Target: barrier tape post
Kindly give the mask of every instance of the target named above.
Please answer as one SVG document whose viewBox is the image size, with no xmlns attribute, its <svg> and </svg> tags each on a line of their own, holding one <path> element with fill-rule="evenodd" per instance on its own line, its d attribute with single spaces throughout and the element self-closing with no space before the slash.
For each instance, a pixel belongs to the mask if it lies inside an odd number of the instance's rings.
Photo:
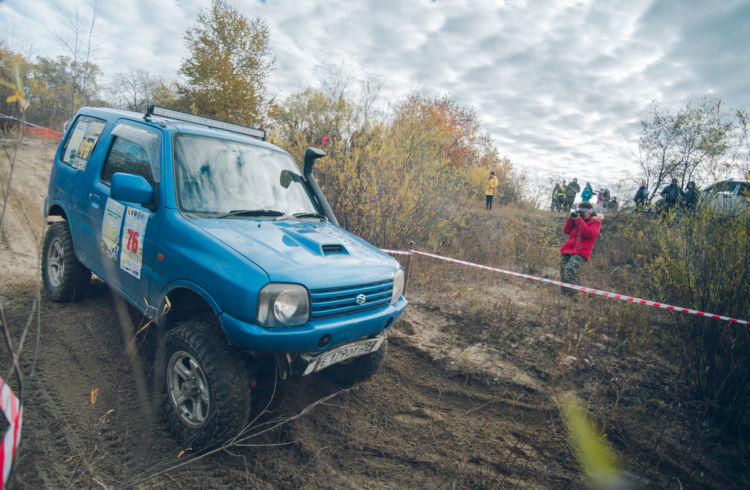
<svg viewBox="0 0 750 490">
<path fill-rule="evenodd" d="M 404 286 L 404 294 L 406 294 L 410 278 L 411 270 L 411 265 L 413 254 L 409 253 L 407 257 L 406 264 L 406 274 Z M 409 245 L 409 251 L 413 250 L 414 246 L 414 242 L 410 240 Z"/>
<path fill-rule="evenodd" d="M 551 279 L 539 277 L 492 267 L 421 251 L 411 249 L 407 252 L 381 249 L 383 252 L 395 254 L 407 255 L 416 254 L 471 267 L 497 272 L 527 279 L 535 280 L 572 289 L 590 294 L 594 294 L 633 303 L 695 315 L 744 325 L 750 325 L 749 321 L 677 306 L 630 296 L 562 282 Z"/>
</svg>

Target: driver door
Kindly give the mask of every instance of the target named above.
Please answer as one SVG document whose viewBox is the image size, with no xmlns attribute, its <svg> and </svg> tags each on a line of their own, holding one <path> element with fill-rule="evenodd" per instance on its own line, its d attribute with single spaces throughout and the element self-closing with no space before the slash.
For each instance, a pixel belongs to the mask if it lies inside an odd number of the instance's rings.
<svg viewBox="0 0 750 490">
<path fill-rule="evenodd" d="M 160 225 L 158 203 L 162 134 L 150 127 L 132 122 L 122 122 L 113 129 L 111 146 L 100 173 L 94 183 L 91 198 L 98 205 L 89 207 L 92 223 L 99 223 L 95 228 L 94 242 L 88 246 L 89 250 L 96 249 L 94 271 L 111 286 L 145 311 L 152 303 L 148 295 L 150 278 L 156 256 L 155 245 Z M 118 172 L 143 176 L 155 189 L 152 205 L 143 205 L 113 199 L 110 195 L 111 177 Z"/>
</svg>

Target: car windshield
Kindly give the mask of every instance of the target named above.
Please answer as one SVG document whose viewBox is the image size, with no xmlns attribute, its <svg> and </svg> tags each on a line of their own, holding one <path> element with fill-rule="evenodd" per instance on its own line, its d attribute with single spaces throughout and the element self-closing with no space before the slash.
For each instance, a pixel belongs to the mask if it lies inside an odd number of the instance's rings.
<svg viewBox="0 0 750 490">
<path fill-rule="evenodd" d="M 307 191 L 301 174 L 292 159 L 282 152 L 233 141 L 196 135 L 181 134 L 176 136 L 174 144 L 175 182 L 178 205 L 182 212 L 217 215 L 224 217 L 275 217 L 299 214 L 313 214 L 319 212 Z"/>
</svg>

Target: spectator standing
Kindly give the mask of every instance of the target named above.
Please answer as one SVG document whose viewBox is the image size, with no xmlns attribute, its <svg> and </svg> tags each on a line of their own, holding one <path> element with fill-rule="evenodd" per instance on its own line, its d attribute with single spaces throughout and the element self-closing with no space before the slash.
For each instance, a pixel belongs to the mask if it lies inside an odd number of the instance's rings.
<svg viewBox="0 0 750 490">
<path fill-rule="evenodd" d="M 565 180 L 563 180 L 560 189 L 560 194 L 558 195 L 557 210 L 562 211 L 565 203 L 565 191 L 567 187 L 567 184 Z"/>
<path fill-rule="evenodd" d="M 697 206 L 698 202 L 700 198 L 700 192 L 697 188 L 694 181 L 690 181 L 687 185 L 682 199 L 682 204 L 686 210 L 693 212 Z"/>
<path fill-rule="evenodd" d="M 598 192 L 597 190 L 597 197 L 596 204 L 595 208 L 599 211 L 602 211 L 603 194 L 603 190 L 599 190 Z"/>
<path fill-rule="evenodd" d="M 593 196 L 593 190 L 589 182 L 587 182 L 581 194 L 581 198 L 582 202 L 589 202 L 590 200 Z"/>
<path fill-rule="evenodd" d="M 617 200 L 616 196 L 613 196 L 608 205 L 608 210 L 612 212 L 612 213 L 616 213 L 619 209 L 619 203 Z"/>
<path fill-rule="evenodd" d="M 595 213 L 591 202 L 582 202 L 576 211 L 571 212 L 564 226 L 563 231 L 570 236 L 560 249 L 561 255 L 560 273 L 562 282 L 576 285 L 578 270 L 581 265 L 589 259 L 595 242 L 600 232 L 602 218 Z M 560 288 L 564 295 L 575 296 L 575 291 L 564 286 Z"/>
<path fill-rule="evenodd" d="M 647 201 L 648 197 L 648 192 L 645 181 L 641 181 L 641 184 L 634 197 L 635 207 L 636 212 L 641 211 L 643 207 Z"/>
<path fill-rule="evenodd" d="M 568 185 L 565 190 L 565 205 L 566 209 L 570 209 L 575 201 L 575 197 L 580 190 L 580 186 L 577 182 L 577 178 L 573 178 L 573 179 Z"/>
<path fill-rule="evenodd" d="M 485 194 L 486 200 L 486 209 L 492 209 L 492 204 L 495 191 L 499 184 L 497 177 L 495 177 L 494 171 L 491 171 L 488 177 L 486 184 Z"/>
<path fill-rule="evenodd" d="M 675 207 L 682 201 L 683 193 L 677 183 L 677 179 L 672 177 L 671 183 L 663 188 L 660 194 L 664 198 L 663 211 L 667 211 L 670 209 Z"/>
<path fill-rule="evenodd" d="M 559 196 L 562 194 L 562 190 L 560 186 L 561 185 L 557 183 L 556 182 L 552 193 L 551 210 L 554 211 L 557 209 L 557 204 Z"/>
<path fill-rule="evenodd" d="M 602 191 L 602 200 L 601 205 L 602 209 L 609 209 L 610 196 L 610 192 L 608 188 L 604 188 Z"/>
</svg>

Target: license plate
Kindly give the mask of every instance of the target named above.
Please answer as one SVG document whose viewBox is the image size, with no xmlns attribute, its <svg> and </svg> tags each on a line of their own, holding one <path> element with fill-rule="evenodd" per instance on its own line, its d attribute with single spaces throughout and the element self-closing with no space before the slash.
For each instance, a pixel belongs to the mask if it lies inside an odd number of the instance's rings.
<svg viewBox="0 0 750 490">
<path fill-rule="evenodd" d="M 338 363 L 377 351 L 386 337 L 383 335 L 372 339 L 368 339 L 343 345 L 326 352 L 312 359 L 304 371 L 304 375 L 316 372 Z"/>
</svg>

